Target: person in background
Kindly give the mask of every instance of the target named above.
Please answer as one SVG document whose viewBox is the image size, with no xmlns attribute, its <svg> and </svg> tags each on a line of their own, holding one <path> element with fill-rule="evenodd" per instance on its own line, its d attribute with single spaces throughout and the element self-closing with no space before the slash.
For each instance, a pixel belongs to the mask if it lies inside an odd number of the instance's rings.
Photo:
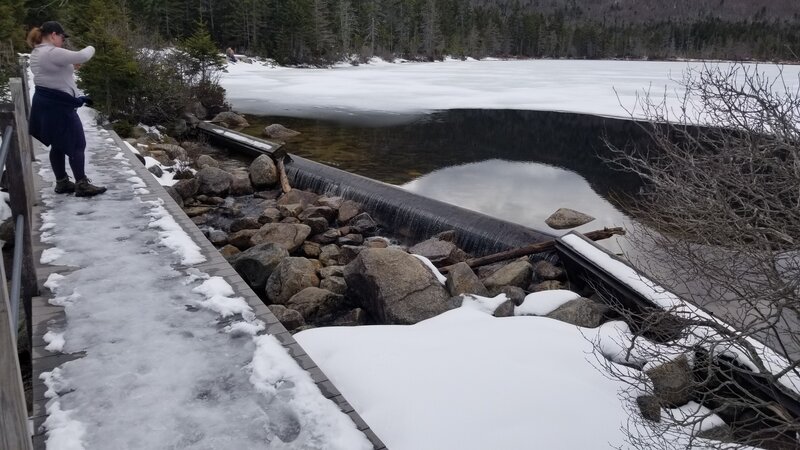
<svg viewBox="0 0 800 450">
<path fill-rule="evenodd" d="M 234 50 L 230 47 L 229 46 L 226 50 L 226 55 L 229 61 L 233 63 L 237 62 L 237 61 Z"/>
<path fill-rule="evenodd" d="M 40 27 L 31 29 L 26 42 L 33 48 L 30 58 L 30 66 L 34 78 L 35 92 L 32 100 L 29 130 L 31 135 L 50 148 L 49 159 L 56 178 L 55 193 L 73 193 L 77 196 L 87 197 L 102 194 L 107 188 L 93 185 L 84 172 L 85 161 L 84 152 L 86 144 L 83 126 L 76 110 L 85 104 L 91 106 L 91 99 L 81 95 L 76 85 L 74 76 L 75 66 L 87 62 L 95 53 L 94 47 L 89 46 L 79 51 L 73 51 L 63 48 L 68 37 L 63 28 L 57 21 L 47 21 Z M 66 173 L 65 158 L 69 158 L 69 164 L 75 179 L 74 184 Z"/>
</svg>

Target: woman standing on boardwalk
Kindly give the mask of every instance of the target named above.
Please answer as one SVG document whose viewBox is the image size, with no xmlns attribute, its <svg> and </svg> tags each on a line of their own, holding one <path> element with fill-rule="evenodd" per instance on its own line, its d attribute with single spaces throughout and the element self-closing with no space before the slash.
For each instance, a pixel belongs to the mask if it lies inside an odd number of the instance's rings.
<svg viewBox="0 0 800 450">
<path fill-rule="evenodd" d="M 68 36 L 58 22 L 50 21 L 37 28 L 33 28 L 28 35 L 27 41 L 32 48 L 30 63 L 34 78 L 35 90 L 32 103 L 30 122 L 30 134 L 44 144 L 50 146 L 49 159 L 56 178 L 55 193 L 68 193 L 75 192 L 75 196 L 93 196 L 105 192 L 106 188 L 93 185 L 86 176 L 84 170 L 85 161 L 84 152 L 86 144 L 83 127 L 76 109 L 85 104 L 91 105 L 91 100 L 85 96 L 81 96 L 76 85 L 74 74 L 75 66 L 87 62 L 95 53 L 94 47 L 89 46 L 79 51 L 73 51 L 62 48 Z M 65 157 L 69 158 L 69 163 L 76 181 L 72 183 L 67 174 L 65 164 Z"/>
</svg>

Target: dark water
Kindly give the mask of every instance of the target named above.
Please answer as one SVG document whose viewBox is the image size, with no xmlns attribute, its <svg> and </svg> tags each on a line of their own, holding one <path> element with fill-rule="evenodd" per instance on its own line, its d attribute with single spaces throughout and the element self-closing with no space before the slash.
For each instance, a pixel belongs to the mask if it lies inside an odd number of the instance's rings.
<svg viewBox="0 0 800 450">
<path fill-rule="evenodd" d="M 546 232 L 561 234 L 544 224 L 544 219 L 561 206 L 576 209 L 596 217 L 595 221 L 578 229 L 584 231 L 610 226 L 624 226 L 627 219 L 624 200 L 638 191 L 640 183 L 637 177 L 611 169 L 602 159 L 611 156 L 605 140 L 618 147 L 646 144 L 648 140 L 640 125 L 633 121 L 580 114 L 539 111 L 497 110 L 449 110 L 412 118 L 404 124 L 383 125 L 369 120 L 347 123 L 310 119 L 247 116 L 252 126 L 244 131 L 258 137 L 266 124 L 278 123 L 303 133 L 286 141 L 285 148 L 288 152 L 353 173 L 397 185 L 419 194 Z"/>
<path fill-rule="evenodd" d="M 586 179 L 598 194 L 608 198 L 612 192 L 635 192 L 639 182 L 636 178 L 610 169 L 597 156 L 609 156 L 604 137 L 619 146 L 647 140 L 637 124 L 632 121 L 579 114 L 538 111 L 498 110 L 449 110 L 418 117 L 405 125 L 375 126 L 367 120 L 360 124 L 285 117 L 269 117 L 247 116 L 252 126 L 244 131 L 258 137 L 265 125 L 278 122 L 303 134 L 287 140 L 285 148 L 289 152 L 354 173 L 393 184 L 403 184 L 441 168 L 494 159 L 546 164 L 574 171 Z"/>
</svg>

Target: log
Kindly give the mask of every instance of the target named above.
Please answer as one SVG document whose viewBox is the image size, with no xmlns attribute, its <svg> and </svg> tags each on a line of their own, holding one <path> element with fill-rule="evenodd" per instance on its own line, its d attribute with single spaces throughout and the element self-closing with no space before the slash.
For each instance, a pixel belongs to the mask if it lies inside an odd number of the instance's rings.
<svg viewBox="0 0 800 450">
<path fill-rule="evenodd" d="M 541 242 L 477 258 L 467 260 L 466 263 L 472 268 L 478 267 L 506 260 L 543 252 L 550 251 L 555 248 L 555 239 Z M 594 241 L 606 239 L 616 235 L 625 235 L 624 228 L 604 228 L 606 229 L 584 233 L 584 236 Z M 449 272 L 449 265 L 438 269 L 443 273 Z"/>
<path fill-rule="evenodd" d="M 289 183 L 287 174 L 285 169 L 284 160 L 289 156 L 286 152 L 282 147 L 278 147 L 270 153 L 270 155 L 274 161 L 278 170 L 279 180 L 281 187 L 283 193 L 289 193 L 292 189 Z M 291 159 L 288 160 L 291 162 Z"/>
</svg>

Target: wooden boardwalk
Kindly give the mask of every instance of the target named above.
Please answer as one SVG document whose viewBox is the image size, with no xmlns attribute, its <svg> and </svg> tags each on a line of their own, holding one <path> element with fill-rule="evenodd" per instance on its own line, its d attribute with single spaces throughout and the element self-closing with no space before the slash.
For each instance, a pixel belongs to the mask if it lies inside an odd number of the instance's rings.
<svg viewBox="0 0 800 450">
<path fill-rule="evenodd" d="M 309 373 L 323 395 L 335 403 L 370 440 L 376 450 L 384 449 L 385 446 L 321 370 L 231 266 L 207 240 L 199 229 L 139 161 L 117 135 L 111 132 L 113 139 L 138 176 L 146 183 L 146 189 L 151 193 L 138 195 L 142 201 L 162 200 L 165 209 L 201 249 L 207 261 L 191 266 L 209 275 L 221 277 L 234 289 L 236 296 L 244 298 L 260 320 L 266 324 L 266 333 L 273 336 L 283 345 L 298 364 Z M 39 376 L 68 361 L 81 358 L 82 354 L 71 354 L 51 353 L 45 349 L 46 344 L 43 337 L 50 327 L 66 321 L 64 307 L 50 305 L 47 289 L 42 288 L 40 296 L 34 298 L 32 303 L 33 317 L 32 355 L 33 359 L 33 406 L 32 417 L 34 434 L 33 439 L 34 449 L 44 449 L 46 437 L 42 425 L 46 417 L 46 388 Z M 42 242 L 42 213 L 46 210 L 41 201 L 36 201 L 33 210 L 32 234 L 34 258 L 37 262 L 36 275 L 41 288 L 50 275 L 55 273 L 63 275 L 75 269 L 65 266 L 52 266 L 39 264 L 43 252 L 49 245 Z M 41 195 L 42 189 L 50 189 L 50 183 L 45 184 L 40 176 L 34 175 L 35 192 Z M 36 152 L 38 161 L 47 161 L 47 155 L 40 147 Z"/>
</svg>

